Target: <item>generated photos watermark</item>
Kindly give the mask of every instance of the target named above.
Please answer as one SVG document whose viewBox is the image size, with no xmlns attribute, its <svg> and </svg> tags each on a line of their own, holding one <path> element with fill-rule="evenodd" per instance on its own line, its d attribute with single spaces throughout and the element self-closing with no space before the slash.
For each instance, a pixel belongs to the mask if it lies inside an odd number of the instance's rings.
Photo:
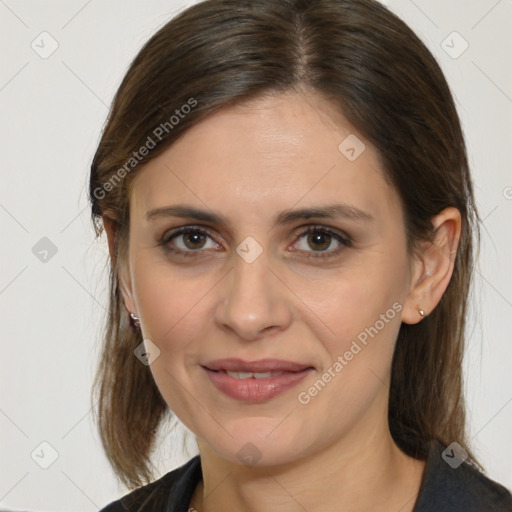
<svg viewBox="0 0 512 512">
<path fill-rule="evenodd" d="M 198 104 L 197 100 L 192 97 L 178 109 L 175 109 L 174 114 L 167 120 L 158 125 L 147 138 L 145 142 L 138 150 L 133 152 L 131 156 L 122 167 L 119 168 L 108 180 L 103 183 L 101 187 L 96 187 L 93 192 L 94 197 L 99 200 L 103 199 L 107 193 L 113 190 L 122 180 L 129 173 L 149 154 L 151 150 L 155 148 L 158 142 L 162 140 L 166 134 L 170 133 L 180 122 Z"/>
<path fill-rule="evenodd" d="M 380 315 L 379 319 L 371 326 L 366 328 L 358 334 L 356 338 L 352 342 L 350 348 L 336 358 L 335 362 L 330 366 L 324 372 L 307 390 L 299 392 L 297 399 L 301 404 L 306 405 L 324 389 L 349 363 L 368 343 L 369 337 L 373 339 L 403 308 L 402 303 L 396 302 L 385 313 Z"/>
</svg>

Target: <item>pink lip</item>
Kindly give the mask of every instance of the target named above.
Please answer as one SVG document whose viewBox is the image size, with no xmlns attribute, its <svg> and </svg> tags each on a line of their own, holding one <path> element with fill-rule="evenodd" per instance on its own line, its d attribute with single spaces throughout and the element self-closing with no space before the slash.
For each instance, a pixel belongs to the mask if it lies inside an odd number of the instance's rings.
<svg viewBox="0 0 512 512">
<path fill-rule="evenodd" d="M 245 362 L 239 359 L 221 359 L 202 366 L 208 376 L 215 387 L 226 395 L 237 400 L 252 402 L 262 402 L 272 398 L 296 385 L 312 372 L 314 368 L 303 364 L 280 360 L 271 359 L 249 362 Z M 273 371 L 282 373 L 273 377 L 257 379 L 253 377 L 246 379 L 239 379 L 228 375 L 222 370 L 246 372 L 264 372 Z"/>
</svg>

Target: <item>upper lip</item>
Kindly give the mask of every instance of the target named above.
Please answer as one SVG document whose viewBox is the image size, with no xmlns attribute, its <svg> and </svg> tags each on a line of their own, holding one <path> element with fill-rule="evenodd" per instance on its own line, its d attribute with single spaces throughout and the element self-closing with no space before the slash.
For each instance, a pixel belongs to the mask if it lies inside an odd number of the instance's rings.
<svg viewBox="0 0 512 512">
<path fill-rule="evenodd" d="M 219 359 L 207 362 L 203 366 L 211 370 L 219 370 L 245 372 L 258 372 L 279 371 L 298 372 L 311 367 L 313 365 L 278 359 L 263 359 L 252 361 L 246 361 L 236 358 L 226 358 L 224 359 Z"/>
</svg>

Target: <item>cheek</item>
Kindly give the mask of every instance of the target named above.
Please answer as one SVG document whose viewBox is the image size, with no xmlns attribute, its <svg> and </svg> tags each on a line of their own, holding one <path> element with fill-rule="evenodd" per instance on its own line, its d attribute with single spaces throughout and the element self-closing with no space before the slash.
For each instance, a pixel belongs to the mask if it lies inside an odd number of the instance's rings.
<svg viewBox="0 0 512 512">
<path fill-rule="evenodd" d="M 190 419 L 201 415 L 201 411 L 195 410 L 195 401 L 189 399 L 194 385 L 190 382 L 190 371 L 196 371 L 197 362 L 202 355 L 197 349 L 205 346 L 202 341 L 208 341 L 209 331 L 206 320 L 212 317 L 206 310 L 207 304 L 207 292 L 214 284 L 208 285 L 207 280 L 192 277 L 177 270 L 171 271 L 167 265 L 155 265 L 154 261 L 148 262 L 140 261 L 138 265 L 135 293 L 141 316 L 144 339 L 150 339 L 161 351 L 149 368 L 157 386 L 168 405 L 187 426 L 193 429 L 193 424 L 189 423 Z"/>
<path fill-rule="evenodd" d="M 326 368 L 341 357 L 343 361 L 344 386 L 353 384 L 356 388 L 368 382 L 369 371 L 384 378 L 390 367 L 395 342 L 401 323 L 401 312 L 404 290 L 404 285 L 397 276 L 403 274 L 403 261 L 399 254 L 374 253 L 372 258 L 365 259 L 365 264 L 342 269 L 336 274 L 325 274 L 322 279 L 317 275 L 315 281 L 304 278 L 301 284 L 301 298 L 308 307 L 304 309 L 309 327 L 315 326 L 313 336 L 322 341 L 324 351 Z M 350 384 L 344 380 L 350 376 Z"/>
<path fill-rule="evenodd" d="M 155 342 L 159 347 L 161 351 L 176 352 L 188 344 L 188 340 L 197 339 L 199 325 L 198 318 L 207 318 L 207 313 L 204 309 L 206 305 L 205 295 L 210 288 L 205 279 L 199 279 L 179 270 L 170 270 L 168 265 L 156 263 L 139 258 L 135 274 L 135 294 L 142 320 L 144 336 Z"/>
<path fill-rule="evenodd" d="M 298 294 L 303 303 L 325 327 L 323 334 L 327 332 L 338 340 L 351 338 L 366 327 L 373 325 L 396 301 L 400 302 L 403 296 L 403 288 L 398 279 L 392 277 L 399 274 L 396 269 L 391 268 L 391 262 L 375 257 L 372 261 L 366 260 L 365 265 L 353 266 L 325 273 L 321 277 L 318 273 L 313 280 L 310 276 L 304 275 L 294 283 L 289 281 L 293 288 L 299 290 Z"/>
</svg>

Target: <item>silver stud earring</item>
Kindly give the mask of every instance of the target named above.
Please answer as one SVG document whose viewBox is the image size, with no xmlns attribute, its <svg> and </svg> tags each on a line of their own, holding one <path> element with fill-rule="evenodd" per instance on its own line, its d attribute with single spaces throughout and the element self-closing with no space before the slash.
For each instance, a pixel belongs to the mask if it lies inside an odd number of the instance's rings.
<svg viewBox="0 0 512 512">
<path fill-rule="evenodd" d="M 418 306 L 418 311 L 421 316 L 423 317 L 425 316 L 425 312 L 422 308 L 421 310 Z"/>
<path fill-rule="evenodd" d="M 138 331 L 140 328 L 140 322 L 139 317 L 130 312 L 130 325 L 134 333 L 138 332 Z"/>
</svg>

